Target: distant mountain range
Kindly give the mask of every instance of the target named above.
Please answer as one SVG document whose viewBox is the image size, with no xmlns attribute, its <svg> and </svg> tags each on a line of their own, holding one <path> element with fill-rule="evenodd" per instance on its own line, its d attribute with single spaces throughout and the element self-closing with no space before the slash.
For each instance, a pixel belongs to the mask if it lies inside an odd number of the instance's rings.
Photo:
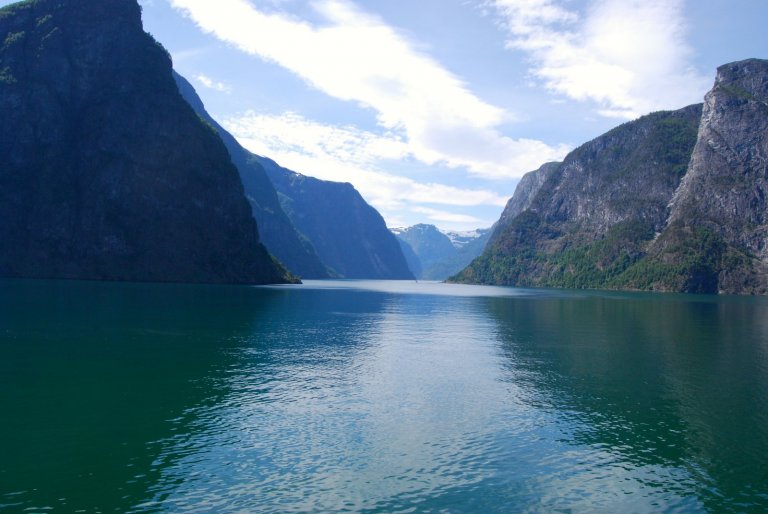
<svg viewBox="0 0 768 514">
<path fill-rule="evenodd" d="M 704 103 L 672 112 L 655 113 L 623 125 L 571 152 L 562 163 L 551 163 L 524 177 L 504 212 L 483 255 L 451 280 L 460 282 L 545 287 L 629 289 L 702 293 L 761 294 L 768 293 L 768 88 L 768 61 L 752 59 L 719 67 L 714 87 L 707 95 Z"/>
<path fill-rule="evenodd" d="M 433 280 L 444 280 L 463 269 L 474 259 L 482 253 L 492 233 L 492 229 L 482 229 L 466 232 L 443 232 L 433 225 L 419 224 L 411 227 L 391 229 L 399 241 L 411 271 L 418 279 Z"/>
<path fill-rule="evenodd" d="M 253 215 L 257 223 L 262 241 L 272 254 L 293 272 L 305 278 L 328 278 L 329 271 L 320 259 L 309 240 L 298 232 L 282 208 L 276 191 L 260 162 L 259 158 L 242 147 L 231 134 L 224 129 L 209 115 L 194 88 L 186 79 L 174 71 L 173 75 L 182 96 L 192 107 L 198 115 L 214 128 L 224 143 L 244 185 L 246 197 L 250 203 Z"/>
<path fill-rule="evenodd" d="M 207 113 L 201 100 L 189 82 L 178 74 L 174 74 L 181 94 L 199 115 L 215 129 L 224 141 L 240 174 L 265 244 L 270 251 L 293 272 L 305 278 L 321 278 L 338 277 L 354 279 L 414 279 L 397 241 L 387 229 L 385 221 L 377 211 L 367 203 L 351 184 L 325 181 L 303 175 L 282 167 L 271 159 L 254 154 L 245 149 Z"/>
<path fill-rule="evenodd" d="M 142 29 L 141 9 L 135 0 L 29 0 L 0 9 L 0 259 L 0 276 L 16 277 L 253 284 L 295 282 L 293 273 L 309 278 L 444 279 L 462 282 L 544 287 L 623 289 L 768 295 L 768 60 L 751 59 L 722 66 L 704 104 L 652 114 L 625 124 L 572 151 L 561 163 L 549 163 L 523 177 L 495 228 L 466 234 L 442 233 L 431 224 L 389 231 L 379 213 L 349 184 L 322 181 L 288 170 L 270 159 L 247 151 L 207 113 L 191 84 L 173 72 L 169 53 Z"/>
</svg>

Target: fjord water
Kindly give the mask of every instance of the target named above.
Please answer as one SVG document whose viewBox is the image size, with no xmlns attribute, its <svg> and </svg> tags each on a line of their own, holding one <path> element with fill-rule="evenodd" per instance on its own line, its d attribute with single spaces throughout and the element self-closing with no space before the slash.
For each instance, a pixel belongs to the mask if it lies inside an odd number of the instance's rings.
<svg viewBox="0 0 768 514">
<path fill-rule="evenodd" d="M 299 286 L 259 288 L 0 280 L 0 511 L 109 512 L 757 512 L 768 510 L 768 303 L 765 299 L 523 290 L 398 282 L 312 282 Z"/>
</svg>

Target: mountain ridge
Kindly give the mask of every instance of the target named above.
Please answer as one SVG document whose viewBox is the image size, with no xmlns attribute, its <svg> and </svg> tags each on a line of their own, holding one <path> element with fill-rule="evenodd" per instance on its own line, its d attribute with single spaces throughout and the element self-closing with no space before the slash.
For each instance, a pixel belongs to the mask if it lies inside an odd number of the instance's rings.
<svg viewBox="0 0 768 514">
<path fill-rule="evenodd" d="M 220 140 L 180 96 L 172 79 L 170 54 L 143 30 L 140 5 L 132 0 L 36 0 L 9 5 L 0 11 L 0 141 L 0 235 L 5 243 L 0 251 L 0 275 L 12 277 L 255 284 L 287 282 L 290 278 L 261 245 L 239 176 Z"/>
<path fill-rule="evenodd" d="M 714 86 L 702 104 L 667 113 L 655 113 L 627 123 L 574 150 L 541 185 L 527 208 L 503 217 L 486 252 L 451 280 L 495 284 L 552 287 L 647 290 L 671 292 L 742 294 L 767 294 L 768 288 L 768 218 L 766 214 L 768 135 L 768 60 L 750 59 L 720 66 Z"/>
<path fill-rule="evenodd" d="M 307 237 L 324 263 L 334 272 L 342 277 L 352 279 L 414 279 L 413 274 L 410 270 L 397 239 L 389 231 L 381 214 L 366 202 L 352 184 L 327 181 L 304 175 L 283 167 L 271 159 L 261 156 L 256 156 L 276 189 L 283 210 L 300 232 Z"/>
<path fill-rule="evenodd" d="M 262 241 L 269 251 L 294 274 L 310 279 L 321 279 L 328 278 L 332 275 L 320 259 L 311 243 L 298 232 L 281 207 L 276 190 L 257 157 L 246 149 L 208 113 L 201 98 L 188 80 L 174 71 L 174 78 L 182 96 L 200 116 L 208 122 L 216 131 L 226 147 L 241 177 L 246 195 L 259 228 Z"/>
<path fill-rule="evenodd" d="M 622 125 L 572 151 L 560 165 L 548 165 L 534 173 L 546 175 L 516 203 L 514 195 L 500 220 L 485 253 L 452 280 L 464 282 L 543 287 L 588 288 L 610 288 L 613 282 L 643 255 L 642 247 L 662 226 L 668 214 L 668 205 L 680 181 L 694 145 L 702 107 L 695 105 L 676 111 L 653 113 Z M 676 141 L 673 150 L 660 154 L 659 150 L 670 141 Z M 529 205 L 517 212 L 521 203 Z M 645 191 L 646 195 L 638 196 L 637 191 Z"/>
</svg>

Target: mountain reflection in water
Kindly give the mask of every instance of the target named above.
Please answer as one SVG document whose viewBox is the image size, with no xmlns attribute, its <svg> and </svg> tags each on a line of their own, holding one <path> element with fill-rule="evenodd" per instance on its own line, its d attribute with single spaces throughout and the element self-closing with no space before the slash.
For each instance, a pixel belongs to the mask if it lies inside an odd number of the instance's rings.
<svg viewBox="0 0 768 514">
<path fill-rule="evenodd" d="M 408 282 L 329 281 L 269 288 L 22 281 L 1 281 L 0 286 L 0 405 L 6 421 L 0 425 L 0 508 L 143 512 L 176 511 L 548 512 L 555 510 L 618 512 L 757 512 L 768 508 L 768 467 L 768 302 L 764 299 L 522 290 Z"/>
</svg>

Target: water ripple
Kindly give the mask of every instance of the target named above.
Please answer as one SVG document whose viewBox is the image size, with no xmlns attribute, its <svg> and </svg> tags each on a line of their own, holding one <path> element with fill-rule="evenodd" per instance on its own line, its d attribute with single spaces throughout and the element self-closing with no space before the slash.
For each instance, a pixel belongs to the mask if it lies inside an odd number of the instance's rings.
<svg viewBox="0 0 768 514">
<path fill-rule="evenodd" d="M 287 288 L 154 288 L 87 285 L 77 309 L 70 295 L 30 294 L 0 298 L 0 403 L 6 416 L 0 430 L 0 511 L 153 512 L 760 512 L 768 509 L 768 365 L 768 304 L 762 301 L 623 294 L 548 292 L 406 283 L 334 282 Z M 35 316 L 17 304 L 22 297 L 38 308 Z"/>
</svg>

